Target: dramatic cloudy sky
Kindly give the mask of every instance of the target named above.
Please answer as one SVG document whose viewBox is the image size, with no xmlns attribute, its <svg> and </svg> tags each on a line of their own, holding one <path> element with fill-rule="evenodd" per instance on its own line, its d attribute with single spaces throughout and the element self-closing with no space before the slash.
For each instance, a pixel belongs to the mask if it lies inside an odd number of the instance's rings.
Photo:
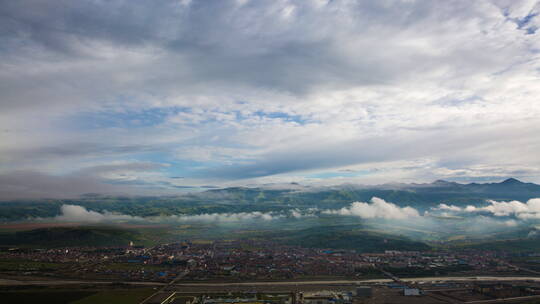
<svg viewBox="0 0 540 304">
<path fill-rule="evenodd" d="M 220 186 L 294 182 L 318 184 L 405 182 L 423 182 L 441 178 L 458 181 L 497 181 L 511 176 L 540 183 L 540 2 L 527 0 L 451 1 L 382 0 L 378 1 L 320 0 L 120 1 L 22 0 L 0 2 L 0 198 L 70 196 L 88 192 L 169 193 Z"/>
</svg>

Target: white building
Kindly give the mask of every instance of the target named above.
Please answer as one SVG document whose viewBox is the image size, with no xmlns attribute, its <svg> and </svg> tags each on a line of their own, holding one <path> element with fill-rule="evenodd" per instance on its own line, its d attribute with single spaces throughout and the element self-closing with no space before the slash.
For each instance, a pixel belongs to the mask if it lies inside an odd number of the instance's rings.
<svg viewBox="0 0 540 304">
<path fill-rule="evenodd" d="M 420 290 L 416 288 L 405 288 L 403 291 L 405 296 L 416 296 L 420 295 Z"/>
</svg>

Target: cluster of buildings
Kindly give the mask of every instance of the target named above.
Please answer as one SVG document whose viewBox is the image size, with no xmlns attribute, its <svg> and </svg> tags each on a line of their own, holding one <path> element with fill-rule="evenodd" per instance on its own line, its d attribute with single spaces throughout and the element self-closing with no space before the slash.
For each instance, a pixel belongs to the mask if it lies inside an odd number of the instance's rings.
<svg viewBox="0 0 540 304">
<path fill-rule="evenodd" d="M 252 287 L 246 286 L 243 291 L 189 291 L 179 288 L 154 294 L 146 304 L 368 304 L 397 303 L 401 304 L 468 303 L 493 303 L 506 302 L 501 299 L 508 299 L 513 303 L 536 303 L 540 298 L 540 282 L 515 281 L 499 282 L 475 282 L 453 281 L 443 282 L 432 281 L 430 282 L 415 282 L 418 288 L 403 286 L 397 283 L 371 283 L 367 285 L 358 285 L 354 284 L 342 285 L 331 284 L 327 285 L 310 286 L 299 289 L 290 286 L 279 291 L 249 291 Z"/>
<path fill-rule="evenodd" d="M 351 304 L 359 299 L 369 299 L 372 295 L 372 287 L 358 287 L 357 290 L 349 290 L 345 291 L 329 290 L 286 292 L 231 292 L 225 293 L 221 292 L 207 293 L 200 293 L 172 292 L 157 296 L 154 300 L 150 299 L 149 304 L 250 304 Z"/>
<path fill-rule="evenodd" d="M 82 248 L 76 247 L 57 249 L 28 249 L 8 248 L 0 256 L 0 269 L 2 260 L 16 260 L 62 264 L 55 273 L 59 276 L 73 276 L 79 278 L 117 278 L 125 280 L 147 280 L 167 282 L 182 273 L 187 273 L 183 279 L 196 281 L 211 280 L 276 280 L 327 277 L 355 278 L 372 274 L 382 275 L 380 270 L 391 272 L 400 271 L 440 271 L 444 270 L 497 271 L 511 271 L 511 265 L 496 262 L 505 258 L 499 253 L 480 251 L 464 251 L 460 252 L 448 251 L 433 252 L 387 251 L 383 253 L 370 253 L 360 254 L 350 250 L 317 249 L 283 245 L 263 241 L 242 240 L 238 241 L 220 241 L 201 243 L 192 243 L 188 242 L 169 244 L 146 248 L 142 246 L 132 246 L 113 248 Z M 23 269 L 29 273 L 33 269 Z"/>
</svg>

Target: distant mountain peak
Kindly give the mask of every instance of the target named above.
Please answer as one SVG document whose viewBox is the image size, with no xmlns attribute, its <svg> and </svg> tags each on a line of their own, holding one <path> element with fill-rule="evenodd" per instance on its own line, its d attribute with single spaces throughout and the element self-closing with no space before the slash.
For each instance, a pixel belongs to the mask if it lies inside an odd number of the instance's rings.
<svg viewBox="0 0 540 304">
<path fill-rule="evenodd" d="M 440 179 L 435 181 L 431 184 L 436 185 L 454 185 L 457 183 L 448 181 Z"/>
<path fill-rule="evenodd" d="M 509 178 L 500 183 L 503 184 L 522 184 L 524 183 L 514 178 Z"/>
</svg>

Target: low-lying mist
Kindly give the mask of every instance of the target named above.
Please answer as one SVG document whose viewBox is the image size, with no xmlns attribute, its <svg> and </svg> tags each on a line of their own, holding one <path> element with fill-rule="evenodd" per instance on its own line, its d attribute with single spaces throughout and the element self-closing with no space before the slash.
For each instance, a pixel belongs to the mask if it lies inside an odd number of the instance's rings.
<svg viewBox="0 0 540 304">
<path fill-rule="evenodd" d="M 263 229 L 267 230 L 300 229 L 318 227 L 323 231 L 327 227 L 339 225 L 357 226 L 361 229 L 403 236 L 414 240 L 431 241 L 442 241 L 479 238 L 501 234 L 511 235 L 526 232 L 536 231 L 536 227 L 540 214 L 540 199 L 532 199 L 525 203 L 517 201 L 499 202 L 491 200 L 480 206 L 469 205 L 464 207 L 448 204 L 441 204 L 422 213 L 412 206 L 402 207 L 374 196 L 369 202 L 352 202 L 349 206 L 337 209 L 301 208 L 285 207 L 281 210 L 268 212 L 257 211 L 229 213 L 178 214 L 158 216 L 138 216 L 106 211 L 94 211 L 79 205 L 65 204 L 60 207 L 60 215 L 48 218 L 35 218 L 30 221 L 47 222 L 71 222 L 95 225 L 107 225 L 125 223 L 177 225 L 188 224 L 192 226 L 202 225 L 206 227 L 210 225 L 216 229 L 224 228 L 242 230 Z"/>
</svg>

